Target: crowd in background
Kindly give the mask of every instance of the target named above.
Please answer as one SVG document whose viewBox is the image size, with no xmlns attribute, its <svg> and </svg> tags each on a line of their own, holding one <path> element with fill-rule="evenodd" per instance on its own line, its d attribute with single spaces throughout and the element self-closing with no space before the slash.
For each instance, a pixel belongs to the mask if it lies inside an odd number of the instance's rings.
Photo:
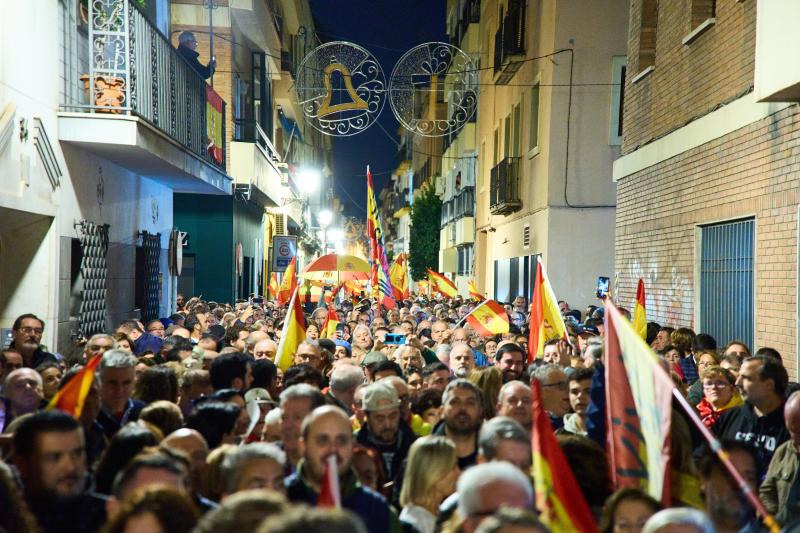
<svg viewBox="0 0 800 533">
<path fill-rule="evenodd" d="M 678 408 L 672 415 L 672 501 L 665 505 L 635 487 L 613 491 L 606 452 L 605 387 L 603 376 L 603 307 L 574 310 L 559 302 L 569 338 L 549 340 L 537 358 L 528 363 L 529 304 L 520 296 L 505 305 L 510 323 L 508 334 L 480 337 L 464 320 L 477 303 L 459 298 L 439 300 L 416 296 L 387 311 L 369 299 L 334 303 L 339 325 L 333 338 L 323 338 L 329 310 L 306 303 L 306 338 L 293 355 L 293 364 L 284 370 L 275 364 L 286 309 L 271 302 L 226 304 L 179 297 L 178 314 L 145 323 L 127 319 L 112 332 L 93 335 L 71 353 L 53 354 L 41 342 L 46 323 L 32 314 L 22 315 L 13 324 L 13 342 L 0 353 L 0 429 L 4 463 L 0 461 L 0 531 L 297 532 L 548 532 L 538 517 L 531 477 L 531 381 L 539 380 L 542 400 L 573 473 L 601 531 L 760 531 L 762 526 L 741 491 Z M 719 347 L 711 335 L 649 323 L 647 339 L 686 398 L 723 443 L 733 463 L 787 529 L 799 516 L 800 401 L 776 350 L 764 347 L 755 352 L 738 340 Z M 102 358 L 79 418 L 45 406 L 80 368 L 99 354 Z M 342 508 L 323 506 L 330 457 L 334 457 Z"/>
</svg>

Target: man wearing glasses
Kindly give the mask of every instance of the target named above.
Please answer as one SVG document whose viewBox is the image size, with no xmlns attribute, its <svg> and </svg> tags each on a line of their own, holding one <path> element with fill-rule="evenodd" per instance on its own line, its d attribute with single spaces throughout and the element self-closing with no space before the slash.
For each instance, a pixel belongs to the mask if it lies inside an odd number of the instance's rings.
<svg viewBox="0 0 800 533">
<path fill-rule="evenodd" d="M 564 424 L 563 417 L 571 410 L 571 406 L 569 394 L 568 377 L 564 371 L 559 365 L 550 363 L 542 365 L 535 370 L 532 377 L 540 382 L 541 388 L 542 405 L 550 417 L 554 430 L 563 428 Z"/>
<path fill-rule="evenodd" d="M 24 367 L 35 368 L 42 364 L 47 362 L 58 363 L 58 359 L 54 354 L 44 351 L 41 346 L 41 340 L 45 325 L 43 321 L 33 314 L 23 314 L 16 319 L 12 327 L 12 341 L 9 348 L 19 353 L 22 357 Z"/>
</svg>

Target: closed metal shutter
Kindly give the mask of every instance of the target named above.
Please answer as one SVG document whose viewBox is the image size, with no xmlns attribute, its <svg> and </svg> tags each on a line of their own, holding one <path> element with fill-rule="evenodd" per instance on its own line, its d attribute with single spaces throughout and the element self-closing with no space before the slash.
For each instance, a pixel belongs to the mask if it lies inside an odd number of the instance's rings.
<svg viewBox="0 0 800 533">
<path fill-rule="evenodd" d="M 109 239 L 109 225 L 99 225 L 84 220 L 79 225 L 81 232 L 80 240 L 81 250 L 81 272 L 83 284 L 81 296 L 79 333 L 86 338 L 96 333 L 105 332 L 106 310 L 107 275 L 107 265 L 106 261 Z"/>
<path fill-rule="evenodd" d="M 754 339 L 754 234 L 755 220 L 751 218 L 732 222 L 701 227 L 700 290 L 700 332 L 712 335 L 720 346 L 734 339 L 743 341 L 752 348 Z"/>
<path fill-rule="evenodd" d="M 142 315 L 142 320 L 146 325 L 146 322 L 159 318 L 159 286 L 161 238 L 160 232 L 155 235 L 142 230 L 142 244 L 144 255 L 144 299 L 141 311 Z"/>
</svg>

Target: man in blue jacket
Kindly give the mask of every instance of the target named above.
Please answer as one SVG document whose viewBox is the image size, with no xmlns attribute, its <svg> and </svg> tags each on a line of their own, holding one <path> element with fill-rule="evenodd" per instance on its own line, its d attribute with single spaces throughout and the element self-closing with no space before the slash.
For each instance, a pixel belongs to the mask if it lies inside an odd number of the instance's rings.
<svg viewBox="0 0 800 533">
<path fill-rule="evenodd" d="M 338 407 L 327 405 L 315 409 L 304 419 L 301 431 L 300 449 L 303 456 L 298 465 L 297 471 L 286 479 L 287 495 L 290 501 L 305 503 L 316 507 L 324 475 L 326 462 L 329 456 L 336 455 L 342 507 L 359 515 L 370 533 L 399 533 L 401 530 L 398 518 L 383 496 L 368 488 L 361 486 L 355 473 L 351 468 L 353 452 L 353 437 L 350 421 L 345 412 Z"/>
</svg>

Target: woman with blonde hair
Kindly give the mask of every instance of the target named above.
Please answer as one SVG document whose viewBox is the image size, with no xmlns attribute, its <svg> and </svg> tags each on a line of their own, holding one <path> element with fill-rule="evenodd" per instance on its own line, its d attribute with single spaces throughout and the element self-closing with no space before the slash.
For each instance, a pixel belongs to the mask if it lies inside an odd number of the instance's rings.
<svg viewBox="0 0 800 533">
<path fill-rule="evenodd" d="M 455 444 L 445 437 L 432 435 L 420 438 L 412 444 L 409 453 L 400 496 L 401 511 L 399 519 L 403 525 L 419 533 L 431 533 L 435 530 L 436 516 L 439 506 L 444 499 L 454 492 L 460 472 L 458 468 Z"/>
<path fill-rule="evenodd" d="M 496 413 L 496 407 L 500 390 L 503 385 L 503 378 L 502 373 L 496 366 L 491 366 L 473 370 L 468 376 L 467 379 L 483 391 L 483 419 L 488 420 L 494 417 Z"/>
</svg>

